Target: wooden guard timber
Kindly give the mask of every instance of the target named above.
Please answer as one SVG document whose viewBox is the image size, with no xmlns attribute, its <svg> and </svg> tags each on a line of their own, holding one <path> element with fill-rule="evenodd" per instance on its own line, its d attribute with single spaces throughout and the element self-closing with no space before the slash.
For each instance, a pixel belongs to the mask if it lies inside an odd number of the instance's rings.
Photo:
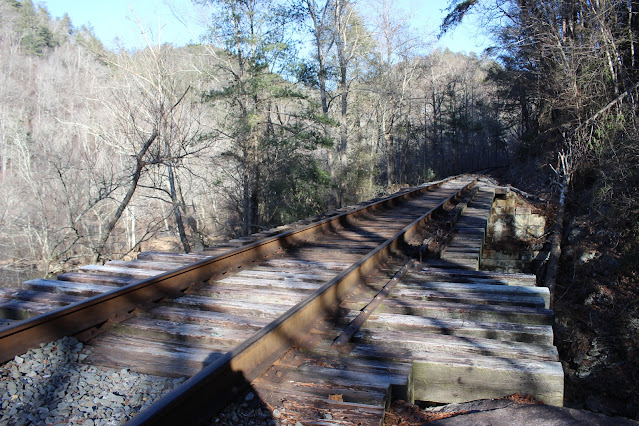
<svg viewBox="0 0 639 426">
<path fill-rule="evenodd" d="M 12 321 L 0 331 L 0 357 L 5 361 L 41 343 L 74 334 L 89 342 L 86 362 L 157 374 L 192 377 L 132 420 L 132 425 L 203 421 L 248 385 L 264 402 L 285 408 L 289 420 L 305 422 L 332 419 L 348 423 L 379 424 L 391 399 L 455 402 L 527 392 L 548 404 L 563 405 L 563 374 L 552 340 L 552 313 L 548 308 L 548 290 L 535 286 L 535 276 L 491 273 L 478 270 L 482 245 L 494 191 L 488 184 L 475 185 L 480 175 L 464 175 L 407 191 L 287 230 L 235 242 L 239 247 L 214 248 L 195 254 L 141 253 L 135 262 L 116 261 L 83 268 L 83 272 L 64 274 L 57 279 L 26 281 L 23 290 L 0 294 L 0 311 L 13 319 L 40 314 L 22 321 Z M 471 202 L 455 207 L 454 237 L 440 258 L 420 263 L 397 256 L 403 246 L 435 212 L 453 209 L 457 200 L 475 186 Z"/>
</svg>

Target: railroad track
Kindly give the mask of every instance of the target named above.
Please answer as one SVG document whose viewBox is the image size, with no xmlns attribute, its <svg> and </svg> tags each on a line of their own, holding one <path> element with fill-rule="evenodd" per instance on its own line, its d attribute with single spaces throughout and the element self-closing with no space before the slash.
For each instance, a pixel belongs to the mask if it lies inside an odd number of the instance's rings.
<svg viewBox="0 0 639 426">
<path fill-rule="evenodd" d="M 465 175 L 405 192 L 290 229 L 232 242 L 237 248 L 220 247 L 193 254 L 141 253 L 136 261 L 87 266 L 82 272 L 64 274 L 56 280 L 33 280 L 25 283 L 22 290 L 1 295 L 0 308 L 9 322 L 0 332 L 0 357 L 4 362 L 40 344 L 73 334 L 87 343 L 85 363 L 166 376 L 191 378 L 131 420 L 133 424 L 168 423 L 205 420 L 226 404 L 230 398 L 248 387 L 271 407 L 280 407 L 290 421 L 378 424 L 391 397 L 445 402 L 442 393 L 454 394 L 457 401 L 471 396 L 529 392 L 552 404 L 560 404 L 558 364 L 548 323 L 552 318 L 543 291 L 531 285 L 531 278 L 472 272 L 472 260 L 481 248 L 482 212 L 490 211 L 489 191 L 480 191 L 455 230 L 456 236 L 441 260 L 423 265 L 395 256 L 437 210 L 450 210 L 475 184 L 479 175 Z M 480 386 L 488 374 L 494 374 L 499 384 L 474 393 L 463 389 Z M 442 383 L 458 378 L 458 387 L 432 386 L 429 376 Z M 466 268 L 457 272 L 441 267 Z"/>
</svg>

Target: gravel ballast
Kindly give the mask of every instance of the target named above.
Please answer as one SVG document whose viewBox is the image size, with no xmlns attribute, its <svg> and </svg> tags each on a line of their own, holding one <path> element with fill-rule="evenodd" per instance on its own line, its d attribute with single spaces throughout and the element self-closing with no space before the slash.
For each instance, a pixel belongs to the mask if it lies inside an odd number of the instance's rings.
<svg viewBox="0 0 639 426">
<path fill-rule="evenodd" d="M 140 374 L 126 369 L 118 370 L 91 366 L 79 363 L 88 356 L 84 345 L 75 338 L 66 337 L 57 341 L 42 345 L 0 366 L 0 425 L 58 424 L 105 425 L 117 425 L 126 421 L 185 380 L 181 378 L 177 379 Z"/>
</svg>

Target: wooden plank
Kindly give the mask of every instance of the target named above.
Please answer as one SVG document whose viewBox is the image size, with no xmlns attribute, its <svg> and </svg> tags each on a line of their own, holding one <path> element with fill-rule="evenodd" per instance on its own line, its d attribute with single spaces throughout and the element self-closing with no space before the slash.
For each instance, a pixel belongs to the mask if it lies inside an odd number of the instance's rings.
<svg viewBox="0 0 639 426">
<path fill-rule="evenodd" d="M 260 266 L 255 268 L 242 270 L 234 275 L 240 277 L 275 279 L 280 280 L 289 279 L 303 281 L 312 281 L 323 282 L 328 281 L 338 274 L 332 271 L 331 272 L 327 271 L 317 270 L 301 272 L 296 270 L 278 269 Z"/>
<path fill-rule="evenodd" d="M 233 287 L 212 285 L 204 289 L 189 292 L 190 295 L 195 295 L 213 298 L 235 300 L 247 302 L 284 304 L 292 306 L 306 298 L 313 290 L 319 288 L 321 284 L 317 284 L 314 289 L 302 292 L 296 289 L 293 289 L 298 291 L 284 291 L 271 288 L 266 289 L 254 288 L 237 288 Z"/>
<path fill-rule="evenodd" d="M 211 298 L 196 296 L 184 296 L 176 299 L 166 301 L 166 305 L 173 306 L 222 312 L 238 315 L 255 316 L 274 319 L 286 311 L 292 305 L 267 303 L 249 303 L 240 301 L 224 300 L 218 300 Z"/>
<path fill-rule="evenodd" d="M 101 294 L 112 290 L 118 287 L 112 286 L 95 284 L 64 281 L 40 279 L 36 279 L 32 280 L 26 281 L 23 284 L 23 288 L 54 293 L 60 293 L 72 295 L 89 297 L 97 294 Z"/>
<path fill-rule="evenodd" d="M 332 237 L 344 239 L 347 239 L 351 241 L 369 241 L 373 242 L 376 241 L 380 242 L 385 239 L 378 234 L 373 232 L 368 232 L 364 230 L 353 228 L 347 225 L 344 229 L 339 230 L 338 232 L 332 233 L 325 233 L 324 235 L 328 237 Z"/>
<path fill-rule="evenodd" d="M 330 262 L 339 259 L 339 261 L 348 262 L 351 264 L 363 258 L 365 255 L 355 253 L 339 252 L 335 250 L 327 250 L 307 248 L 301 248 L 297 249 L 293 249 L 286 251 L 286 256 L 296 260 L 318 261 L 322 262 L 326 261 Z"/>
<path fill-rule="evenodd" d="M 282 418 L 290 424 L 334 424 L 382 426 L 385 409 L 385 404 L 364 404 L 331 400 L 327 397 L 318 396 L 312 393 L 315 389 L 291 389 L 285 388 L 281 392 L 275 386 L 265 387 L 257 386 L 256 391 L 261 400 L 266 401 L 272 406 L 280 409 Z M 342 394 L 334 394 L 349 397 L 352 392 L 345 388 Z M 370 394 L 369 399 L 378 398 L 375 394 Z"/>
<path fill-rule="evenodd" d="M 370 317 L 366 323 L 366 327 L 391 330 L 396 330 L 434 334 L 441 334 L 464 337 L 476 337 L 506 341 L 524 342 L 550 346 L 553 342 L 553 330 L 551 325 L 538 325 L 502 322 L 486 322 L 444 318 L 431 318 L 411 315 L 391 314 L 381 313 Z M 355 317 L 356 311 L 346 316 L 347 321 Z"/>
<path fill-rule="evenodd" d="M 282 402 L 294 397 L 303 404 L 306 408 L 312 408 L 318 405 L 318 400 L 329 400 L 330 395 L 339 395 L 343 402 L 354 403 L 362 405 L 375 406 L 383 408 L 388 395 L 388 390 L 368 389 L 364 389 L 346 386 L 319 384 L 307 381 L 296 381 L 294 377 L 290 377 L 287 375 L 281 384 L 260 378 L 250 384 L 261 400 L 272 406 L 281 406 Z M 308 421 L 310 419 L 306 418 L 304 420 Z"/>
<path fill-rule="evenodd" d="M 219 312 L 176 307 L 160 306 L 147 312 L 143 311 L 137 314 L 140 317 L 149 317 L 163 319 L 170 321 L 199 323 L 213 325 L 219 327 L 231 327 L 240 326 L 249 329 L 259 329 L 265 326 L 272 320 L 265 318 L 254 316 L 242 316 Z"/>
<path fill-rule="evenodd" d="M 136 283 L 142 280 L 128 277 L 119 277 L 108 275 L 103 275 L 87 273 L 73 272 L 58 275 L 58 280 L 91 284 L 99 284 L 110 285 L 120 287 Z"/>
<path fill-rule="evenodd" d="M 338 243 L 334 244 L 312 243 L 295 250 L 290 250 L 289 254 L 295 255 L 300 254 L 311 254 L 336 256 L 336 257 L 340 258 L 344 255 L 351 257 L 358 257 L 360 258 L 371 251 L 376 246 L 364 247 L 357 245 L 342 246 Z"/>
<path fill-rule="evenodd" d="M 4 297 L 10 297 L 17 300 L 35 302 L 45 304 L 50 306 L 50 310 L 56 309 L 57 307 L 70 304 L 84 299 L 84 297 L 71 295 L 62 293 L 54 293 L 30 290 L 18 290 L 9 293 Z"/>
<path fill-rule="evenodd" d="M 520 342 L 501 341 L 476 337 L 462 337 L 458 336 L 387 330 L 365 327 L 355 334 L 354 341 L 365 343 L 372 346 L 407 349 L 413 352 L 435 352 L 447 355 L 451 354 L 469 357 L 481 356 L 525 360 L 558 361 L 558 350 L 553 346 L 540 345 Z"/>
<path fill-rule="evenodd" d="M 159 341 L 137 337 L 131 337 L 108 333 L 101 335 L 92 340 L 89 354 L 84 363 L 114 368 L 129 368 L 140 373 L 151 374 L 169 377 L 188 377 L 197 373 L 205 366 L 222 356 L 225 351 L 221 352 L 212 351 L 208 349 L 190 346 L 179 342 Z"/>
<path fill-rule="evenodd" d="M 480 255 L 482 251 L 480 245 L 458 244 L 451 244 L 446 248 L 445 252 L 450 254 L 451 253 L 462 253 L 476 256 Z"/>
<path fill-rule="evenodd" d="M 238 276 L 230 276 L 223 279 L 215 281 L 213 285 L 216 286 L 222 285 L 231 286 L 239 286 L 248 288 L 252 287 L 257 288 L 275 288 L 286 289 L 301 292 L 314 291 L 322 285 L 322 282 L 310 282 L 302 280 L 288 279 L 254 279 Z"/>
<path fill-rule="evenodd" d="M 313 270 L 341 272 L 351 265 L 351 263 L 339 261 L 335 259 L 328 261 L 309 260 L 297 259 L 291 257 L 287 258 L 278 258 L 268 259 L 259 264 L 262 266 L 278 268 L 285 268 L 299 270 L 306 270 L 311 269 Z"/>
<path fill-rule="evenodd" d="M 132 336 L 138 336 L 161 341 L 168 340 L 174 340 L 208 348 L 212 350 L 227 351 L 243 341 L 251 337 L 257 330 L 246 327 L 231 326 L 219 327 L 209 324 L 203 324 L 181 323 L 154 318 L 140 318 L 136 317 L 111 326 L 110 330 L 123 335 Z"/>
<path fill-rule="evenodd" d="M 439 301 L 455 303 L 492 305 L 510 305 L 514 306 L 547 307 L 546 302 L 542 297 L 532 294 L 527 294 L 486 292 L 482 293 L 474 292 L 466 292 L 453 289 L 449 290 L 443 289 L 418 289 L 398 288 L 391 294 L 390 298 L 431 301 Z"/>
<path fill-rule="evenodd" d="M 466 260 L 450 259 L 435 259 L 426 261 L 427 264 L 431 267 L 446 269 L 446 268 L 453 269 L 463 269 L 471 271 L 477 271 L 479 268 L 479 263 L 478 259 L 470 261 Z"/>
<path fill-rule="evenodd" d="M 480 305 L 456 303 L 421 301 L 398 301 L 388 298 L 380 308 L 381 313 L 411 314 L 434 318 L 467 319 L 477 321 L 522 323 L 546 325 L 553 323 L 553 312 L 547 309 L 502 305 Z M 341 305 L 344 309 L 359 310 L 366 304 L 346 302 Z"/>
<path fill-rule="evenodd" d="M 138 253 L 137 258 L 141 260 L 158 261 L 165 261 L 188 264 L 208 259 L 214 256 L 215 253 L 228 251 L 228 247 L 223 250 L 213 249 L 209 252 L 203 253 L 191 253 L 187 254 L 183 253 L 171 253 L 165 252 L 149 251 Z"/>
<path fill-rule="evenodd" d="M 393 376 L 389 374 L 376 374 L 372 371 L 358 371 L 350 369 L 342 369 L 313 365 L 303 365 L 287 373 L 285 378 L 288 383 L 297 383 L 303 386 L 309 383 L 320 388 L 330 389 L 330 393 L 340 393 L 339 389 L 349 389 L 367 391 L 376 391 L 385 393 L 389 390 L 391 383 L 407 381 L 407 377 L 402 378 Z"/>
<path fill-rule="evenodd" d="M 501 360 L 500 366 L 495 362 L 489 363 L 473 360 L 458 360 L 450 358 L 436 358 L 429 355 L 422 358 L 416 358 L 413 365 L 415 399 L 443 403 L 464 402 L 473 400 L 498 398 L 516 393 L 524 395 L 530 395 L 536 399 L 550 405 L 562 406 L 564 382 L 563 370 L 559 362 L 540 364 L 534 368 L 531 361 Z"/>
<path fill-rule="evenodd" d="M 139 269 L 141 268 L 124 267 L 104 265 L 86 265 L 78 268 L 83 271 L 113 275 L 117 276 L 143 279 L 153 277 L 165 273 L 166 271 L 159 270 Z"/>
<path fill-rule="evenodd" d="M 507 294 L 542 298 L 545 302 L 545 307 L 549 308 L 549 290 L 545 287 L 536 287 L 512 286 L 491 284 L 469 283 L 435 282 L 429 281 L 420 282 L 416 281 L 406 282 L 401 281 L 398 285 L 394 293 L 398 295 L 406 294 L 410 297 L 416 297 L 421 290 L 435 290 L 447 292 L 465 293 L 494 294 Z"/>
<path fill-rule="evenodd" d="M 180 268 L 190 263 L 195 263 L 193 262 L 177 262 L 161 261 L 143 260 L 137 259 L 131 261 L 113 260 L 106 263 L 106 265 L 111 266 L 123 267 L 127 268 L 146 269 L 162 271 L 166 272 Z"/>
<path fill-rule="evenodd" d="M 459 251 L 450 251 L 446 250 L 440 257 L 442 260 L 453 261 L 479 261 L 479 252 Z"/>
<path fill-rule="evenodd" d="M 54 309 L 48 304 L 12 299 L 0 299 L 0 318 L 15 320 L 23 320 L 44 313 L 52 311 Z"/>
<path fill-rule="evenodd" d="M 457 270 L 452 269 L 448 270 L 443 270 L 436 268 L 430 268 L 422 266 L 408 274 L 404 277 L 403 281 L 409 280 L 414 277 L 419 280 L 430 277 L 443 277 L 447 280 L 458 282 L 484 282 L 487 280 L 494 281 L 495 283 L 511 285 L 521 285 L 536 286 L 536 276 L 530 274 L 508 273 L 504 273 L 485 271 L 479 271 Z"/>
</svg>

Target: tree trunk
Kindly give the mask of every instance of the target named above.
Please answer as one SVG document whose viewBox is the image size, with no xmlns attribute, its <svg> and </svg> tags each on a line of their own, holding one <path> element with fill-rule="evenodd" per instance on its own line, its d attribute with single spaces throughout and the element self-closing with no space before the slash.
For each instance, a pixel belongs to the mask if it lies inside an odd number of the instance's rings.
<svg viewBox="0 0 639 426">
<path fill-rule="evenodd" d="M 343 0 L 336 0 L 336 11 L 335 11 L 338 29 L 338 33 L 336 39 L 338 62 L 340 73 L 340 79 L 339 86 L 341 103 L 340 126 L 340 144 L 338 148 L 339 159 L 343 167 L 347 162 L 346 156 L 347 142 L 347 119 L 348 97 L 348 85 L 347 74 L 348 62 L 345 44 L 345 40 L 342 38 L 345 34 L 345 23 L 343 17 Z"/>
<path fill-rule="evenodd" d="M 384 139 L 386 143 L 387 159 L 387 184 L 389 187 L 394 184 L 395 177 L 395 173 L 394 148 L 393 137 L 390 131 L 384 131 Z"/>
<path fill-rule="evenodd" d="M 110 221 L 106 225 L 105 230 L 98 244 L 95 249 L 95 262 L 98 262 L 102 260 L 104 247 L 111 234 L 129 203 L 135 192 L 145 164 L 143 160 L 144 156 L 157 137 L 159 135 L 155 129 L 151 135 L 144 144 L 136 156 L 136 168 L 132 177 L 131 183 L 124 197 Z"/>
<path fill-rule="evenodd" d="M 551 239 L 551 250 L 549 259 L 546 267 L 545 280 L 545 286 L 548 287 L 550 295 L 551 309 L 554 301 L 556 282 L 556 278 L 559 262 L 561 255 L 561 243 L 563 231 L 563 220 L 565 209 L 565 198 L 568 184 L 565 178 L 560 185 L 559 207 L 553 228 L 553 233 Z"/>
<path fill-rule="evenodd" d="M 185 230 L 182 214 L 182 207 L 177 194 L 176 185 L 173 167 L 170 164 L 167 166 L 168 170 L 168 176 L 170 193 L 172 205 L 173 212 L 174 216 L 178 229 L 179 236 L 185 253 L 189 253 L 191 251 L 190 246 Z"/>
</svg>

